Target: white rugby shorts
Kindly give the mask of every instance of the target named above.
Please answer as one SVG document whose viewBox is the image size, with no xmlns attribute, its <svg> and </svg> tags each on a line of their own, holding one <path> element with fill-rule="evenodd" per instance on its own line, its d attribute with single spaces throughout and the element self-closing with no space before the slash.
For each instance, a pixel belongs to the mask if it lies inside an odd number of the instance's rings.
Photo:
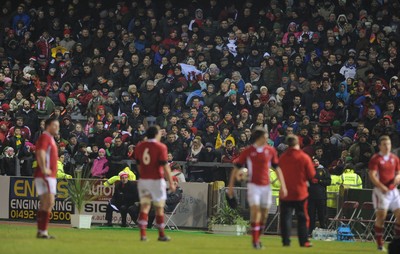
<svg viewBox="0 0 400 254">
<path fill-rule="evenodd" d="M 56 195 L 57 191 L 57 179 L 53 177 L 38 177 L 34 179 L 35 186 L 37 194 L 40 196 L 44 194 L 49 193 Z"/>
<path fill-rule="evenodd" d="M 379 189 L 374 187 L 373 191 L 373 195 L 372 199 L 373 199 L 374 208 L 377 210 L 390 210 L 393 212 L 398 209 L 400 209 L 400 194 L 398 188 L 391 190 L 385 194 Z"/>
<path fill-rule="evenodd" d="M 163 179 L 139 179 L 138 181 L 138 185 L 139 197 L 142 201 L 143 198 L 148 198 L 150 197 L 153 202 L 157 202 L 164 201 L 167 199 L 166 185 L 166 181 Z"/>
<path fill-rule="evenodd" d="M 271 207 L 272 203 L 272 191 L 270 187 L 270 185 L 263 186 L 254 184 L 255 183 L 248 183 L 247 186 L 247 194 L 248 202 L 250 206 L 260 206 L 261 208 L 265 208 L 269 209 Z"/>
</svg>

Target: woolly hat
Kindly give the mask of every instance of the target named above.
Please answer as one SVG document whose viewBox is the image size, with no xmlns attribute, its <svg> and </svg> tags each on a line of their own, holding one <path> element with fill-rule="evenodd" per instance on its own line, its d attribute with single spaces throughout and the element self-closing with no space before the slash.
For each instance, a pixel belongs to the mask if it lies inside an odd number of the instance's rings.
<svg viewBox="0 0 400 254">
<path fill-rule="evenodd" d="M 128 177 L 129 175 L 127 172 L 123 171 L 122 171 L 118 174 L 121 179 L 123 176 Z"/>
<path fill-rule="evenodd" d="M 5 103 L 3 105 L 2 103 L 2 107 L 1 105 L 3 111 L 9 111 L 10 109 L 10 108 L 9 104 Z"/>
<path fill-rule="evenodd" d="M 104 143 L 108 143 L 111 144 L 112 142 L 112 138 L 110 137 L 108 137 L 104 139 Z"/>
<path fill-rule="evenodd" d="M 277 87 L 276 94 L 278 94 L 284 90 L 286 90 L 282 87 L 279 87 L 278 89 Z"/>
<path fill-rule="evenodd" d="M 235 95 L 238 93 L 234 90 L 230 90 L 228 94 L 228 96 Z"/>
<path fill-rule="evenodd" d="M 392 117 L 390 115 L 386 115 L 382 117 L 384 118 L 382 119 L 388 119 L 391 125 L 392 121 Z"/>
</svg>

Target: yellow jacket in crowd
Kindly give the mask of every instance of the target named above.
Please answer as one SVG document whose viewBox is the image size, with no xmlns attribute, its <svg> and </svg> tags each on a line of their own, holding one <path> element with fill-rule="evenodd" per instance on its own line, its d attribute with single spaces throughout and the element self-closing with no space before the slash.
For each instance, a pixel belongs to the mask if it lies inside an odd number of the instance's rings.
<svg viewBox="0 0 400 254">
<path fill-rule="evenodd" d="M 342 184 L 341 176 L 335 175 L 331 175 L 331 185 L 327 186 L 327 207 L 332 208 L 337 208 L 337 197 L 339 193 L 340 189 L 340 187 Z"/>
<path fill-rule="evenodd" d="M 345 188 L 354 189 L 362 189 L 362 185 L 363 183 L 361 177 L 357 174 L 355 173 L 353 169 L 345 169 L 342 175 L 341 176 L 342 183 Z"/>
<path fill-rule="evenodd" d="M 220 146 L 225 146 L 227 140 L 231 140 L 234 146 L 236 146 L 236 143 L 234 138 L 231 134 L 229 135 L 223 140 L 220 134 L 219 132 L 217 136 L 215 148 L 218 149 L 222 147 Z"/>
<path fill-rule="evenodd" d="M 58 160 L 57 163 L 57 176 L 56 174 L 57 179 L 72 179 L 72 176 L 64 172 L 64 166 L 62 162 Z M 35 170 L 37 167 L 37 162 L 35 159 L 32 164 L 32 168 Z"/>
<path fill-rule="evenodd" d="M 273 198 L 274 197 L 276 197 L 276 201 L 277 207 L 279 204 L 279 194 L 281 185 L 280 181 L 279 181 L 276 173 L 275 170 L 274 170 L 270 168 L 269 170 L 270 178 L 270 184 L 272 191 Z"/>
<path fill-rule="evenodd" d="M 114 184 L 115 182 L 120 180 L 120 176 L 118 175 L 117 175 L 110 178 L 106 181 L 105 181 L 103 185 L 107 187 L 108 187 Z M 136 180 L 136 176 L 131 170 L 129 167 L 125 167 L 120 173 L 123 171 L 127 173 L 128 173 L 128 180 L 130 181 L 134 181 Z"/>
</svg>

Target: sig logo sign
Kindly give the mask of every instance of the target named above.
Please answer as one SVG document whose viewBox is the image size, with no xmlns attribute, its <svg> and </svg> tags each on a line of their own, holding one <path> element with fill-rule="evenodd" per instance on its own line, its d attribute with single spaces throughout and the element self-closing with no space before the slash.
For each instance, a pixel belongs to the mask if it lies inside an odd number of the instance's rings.
<svg viewBox="0 0 400 254">
<path fill-rule="evenodd" d="M 114 186 L 107 187 L 103 185 L 104 181 L 99 180 L 91 187 L 90 194 L 96 197 L 93 201 L 89 202 L 84 205 L 83 214 L 88 214 L 92 215 L 92 223 L 106 223 L 105 216 L 109 200 L 111 199 L 114 193 Z M 115 219 L 117 222 L 120 218 L 119 214 L 115 213 L 114 214 Z M 114 222 L 114 217 L 113 220 Z"/>
<path fill-rule="evenodd" d="M 40 205 L 40 203 L 37 195 L 33 178 L 27 178 L 15 177 L 10 179 L 9 211 L 9 218 L 16 220 L 36 220 L 36 213 Z M 57 194 L 54 207 L 50 219 L 54 222 L 69 222 L 71 213 L 75 210 L 73 204 L 69 201 L 64 200 L 68 197 L 67 182 L 65 181 L 57 181 Z"/>
</svg>

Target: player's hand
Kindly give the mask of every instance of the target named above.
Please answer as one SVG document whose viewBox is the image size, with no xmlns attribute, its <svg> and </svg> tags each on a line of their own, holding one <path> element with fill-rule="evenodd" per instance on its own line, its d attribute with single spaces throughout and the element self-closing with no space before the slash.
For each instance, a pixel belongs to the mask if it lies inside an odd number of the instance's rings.
<svg viewBox="0 0 400 254">
<path fill-rule="evenodd" d="M 397 185 L 395 186 L 400 185 L 400 175 L 396 175 L 396 176 L 394 180 L 394 185 Z"/>
<path fill-rule="evenodd" d="M 52 172 L 49 168 L 45 168 L 43 171 L 43 174 L 46 176 L 50 176 Z"/>
<path fill-rule="evenodd" d="M 172 193 L 174 193 L 176 191 L 176 187 L 174 183 L 172 182 L 169 187 L 169 191 Z"/>
<path fill-rule="evenodd" d="M 389 188 L 385 186 L 382 186 L 380 189 L 383 194 L 387 194 L 385 193 L 389 192 Z"/>
<path fill-rule="evenodd" d="M 280 193 L 280 197 L 283 198 L 287 197 L 288 193 L 286 186 L 285 188 L 283 188 L 281 186 Z"/>
</svg>

